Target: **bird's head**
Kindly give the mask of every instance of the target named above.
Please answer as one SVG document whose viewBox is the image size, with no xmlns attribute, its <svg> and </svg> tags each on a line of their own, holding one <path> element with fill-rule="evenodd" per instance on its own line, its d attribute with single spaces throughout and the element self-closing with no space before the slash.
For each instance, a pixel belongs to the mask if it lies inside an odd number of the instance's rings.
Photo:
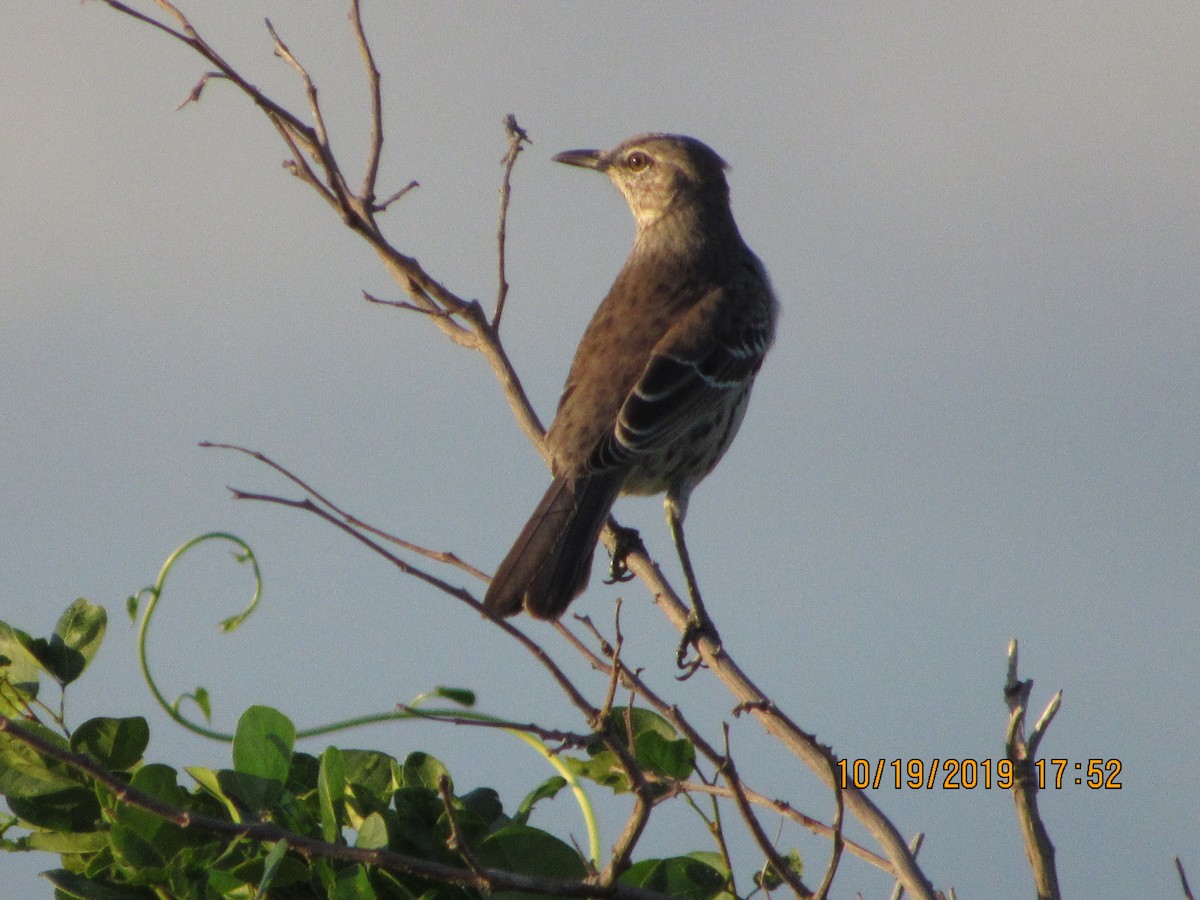
<svg viewBox="0 0 1200 900">
<path fill-rule="evenodd" d="M 656 222 L 671 210 L 686 210 L 692 212 L 727 211 L 729 191 L 724 172 L 727 166 L 720 156 L 699 140 L 681 135 L 651 133 L 630 138 L 610 150 L 572 150 L 555 155 L 554 160 L 565 164 L 592 169 L 606 173 L 626 198 L 640 230 Z"/>
</svg>

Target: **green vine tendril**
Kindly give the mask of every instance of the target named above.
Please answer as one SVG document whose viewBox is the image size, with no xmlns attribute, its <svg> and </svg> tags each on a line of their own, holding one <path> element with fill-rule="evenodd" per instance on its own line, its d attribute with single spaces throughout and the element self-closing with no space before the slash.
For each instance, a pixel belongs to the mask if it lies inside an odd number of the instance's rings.
<svg viewBox="0 0 1200 900">
<path fill-rule="evenodd" d="M 252 550 L 246 542 L 234 535 L 220 532 L 210 532 L 191 539 L 173 551 L 164 563 L 154 584 L 130 598 L 128 608 L 131 616 L 136 615 L 141 596 L 148 597 L 138 626 L 137 643 L 138 660 L 143 677 L 156 701 L 172 720 L 189 731 L 204 737 L 228 743 L 233 741 L 233 735 L 211 729 L 185 717 L 179 708 L 183 699 L 191 699 L 207 711 L 207 695 L 185 694 L 174 703 L 168 701 L 150 672 L 146 648 L 150 622 L 163 592 L 167 576 L 186 552 L 210 540 L 229 541 L 240 549 L 234 558 L 241 563 L 249 562 L 252 566 L 255 585 L 253 596 L 248 606 L 240 614 L 227 618 L 220 623 L 221 631 L 232 632 L 256 609 L 262 597 L 262 578 L 258 562 Z"/>
<path fill-rule="evenodd" d="M 163 592 L 168 574 L 188 551 L 210 540 L 228 541 L 238 548 L 234 555 L 236 562 L 251 564 L 254 580 L 254 593 L 248 606 L 240 613 L 222 621 L 219 628 L 226 633 L 236 630 L 256 609 L 262 597 L 263 582 L 258 561 L 249 545 L 237 536 L 222 532 L 209 532 L 191 539 L 180 546 L 166 559 L 154 584 L 129 598 L 127 606 L 131 618 L 136 618 L 142 597 L 148 597 L 138 625 L 137 650 L 141 672 L 156 702 L 170 718 L 182 727 L 200 736 L 232 744 L 233 734 L 212 729 L 188 718 L 179 710 L 183 700 L 192 700 L 208 718 L 208 694 L 203 688 L 182 695 L 173 703 L 167 700 L 150 672 L 146 647 L 150 622 Z M 309 738 L 376 723 L 417 718 L 428 719 L 463 718 L 496 723 L 504 720 L 481 713 L 455 709 L 439 709 L 417 708 L 426 699 L 434 697 L 454 699 L 466 705 L 474 700 L 462 699 L 462 692 L 438 689 L 418 696 L 408 708 L 360 716 L 296 731 L 296 739 Z M 535 736 L 513 728 L 504 730 L 524 742 L 545 759 L 568 784 L 579 806 L 589 835 L 589 853 L 594 863 L 600 859 L 601 847 L 598 825 L 593 805 L 573 772 Z"/>
</svg>

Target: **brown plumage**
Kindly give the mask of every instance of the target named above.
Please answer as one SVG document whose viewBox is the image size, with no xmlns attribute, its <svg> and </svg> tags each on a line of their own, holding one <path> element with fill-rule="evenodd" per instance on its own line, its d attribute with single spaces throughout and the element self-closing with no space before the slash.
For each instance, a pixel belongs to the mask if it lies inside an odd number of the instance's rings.
<svg viewBox="0 0 1200 900">
<path fill-rule="evenodd" d="M 739 428 L 754 379 L 773 338 L 777 306 L 764 267 L 741 239 L 730 209 L 724 161 L 703 143 L 685 136 L 649 134 L 632 138 L 610 151 L 571 151 L 555 156 L 556 161 L 605 172 L 626 197 L 638 226 L 632 252 L 581 338 L 547 439 L 554 480 L 494 576 L 485 597 L 485 607 L 494 615 L 509 616 L 524 608 L 537 618 L 556 619 L 587 585 L 598 535 L 618 495 L 666 493 L 667 518 L 683 560 L 695 609 L 701 612 L 681 532 L 691 489 L 715 467 Z"/>
</svg>

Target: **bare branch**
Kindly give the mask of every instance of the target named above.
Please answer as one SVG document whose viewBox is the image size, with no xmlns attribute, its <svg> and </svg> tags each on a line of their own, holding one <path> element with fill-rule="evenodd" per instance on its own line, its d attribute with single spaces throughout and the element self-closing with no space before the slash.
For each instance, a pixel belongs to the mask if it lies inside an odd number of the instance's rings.
<svg viewBox="0 0 1200 900">
<path fill-rule="evenodd" d="M 110 7 L 131 17 L 162 31 L 171 36 L 186 43 L 188 39 L 187 35 L 173 29 L 169 26 L 126 5 L 116 0 L 100 0 Z M 181 14 L 167 3 L 166 8 L 174 14 L 177 20 L 182 18 Z M 160 7 L 165 6 L 159 2 Z"/>
<path fill-rule="evenodd" d="M 839 783 L 830 764 L 831 750 L 802 729 L 776 706 L 723 650 L 703 633 L 697 642 L 697 648 L 706 665 L 736 699 L 739 708 L 748 711 L 766 731 L 797 757 L 832 790 Z M 843 798 L 846 807 L 877 841 L 893 864 L 897 879 L 913 897 L 923 900 L 937 900 L 934 890 L 913 857 L 904 839 L 894 825 L 862 791 L 851 786 L 844 789 Z M 663 576 L 657 565 L 644 552 L 634 550 L 626 558 L 626 565 L 646 586 L 660 608 L 681 634 L 687 626 L 689 610 Z M 605 529 L 604 542 L 611 551 L 615 546 L 616 536 L 610 527 Z"/>
<path fill-rule="evenodd" d="M 1005 742 L 1007 757 L 1013 768 L 1013 798 L 1026 851 L 1032 870 L 1039 900 L 1057 900 L 1061 897 L 1054 859 L 1054 848 L 1038 810 L 1037 795 L 1039 787 L 1034 767 L 1036 748 L 1059 706 L 1061 691 L 1053 698 L 1035 727 L 1033 739 L 1027 740 L 1025 733 L 1025 717 L 1034 681 L 1018 679 L 1018 642 L 1014 638 L 1009 645 L 1004 695 L 1009 711 Z"/>
<path fill-rule="evenodd" d="M 633 690 L 669 721 L 687 739 L 693 743 L 700 755 L 716 766 L 724 759 L 691 725 L 676 706 L 668 703 L 642 680 L 639 672 L 631 670 L 622 663 L 620 669 L 621 682 Z M 752 802 L 770 809 L 794 821 L 814 833 L 830 838 L 834 836 L 834 828 L 796 810 L 787 802 L 769 798 L 750 789 L 743 784 L 742 792 Z M 605 673 L 609 672 L 608 661 L 591 650 L 573 633 L 559 623 L 558 630 L 573 647 L 587 658 L 593 667 Z M 844 841 L 846 847 L 855 855 L 895 876 L 897 868 L 888 860 L 851 841 Z M 701 783 L 685 782 L 685 790 L 733 798 L 731 790 Z M 605 644 L 601 651 L 607 656 L 611 656 L 611 649 L 587 616 L 575 616 Z"/>
<path fill-rule="evenodd" d="M 743 788 L 730 752 L 729 739 L 729 727 L 727 723 L 723 725 L 725 751 L 718 770 L 732 791 L 736 805 L 760 849 L 764 852 L 772 867 L 778 875 L 793 891 L 798 897 L 809 898 L 814 896 L 803 884 L 800 878 L 779 854 L 770 838 L 764 831 L 753 811 Z"/>
<path fill-rule="evenodd" d="M 466 604 L 486 618 L 519 643 L 545 668 L 570 701 L 596 730 L 600 732 L 599 710 L 591 704 L 541 646 L 508 620 L 493 617 L 485 611 L 481 603 L 465 589 L 456 587 L 408 563 L 386 549 L 364 532 L 381 533 L 372 526 L 352 524 L 344 518 L 336 506 L 311 489 L 303 482 L 263 455 L 234 445 L 213 445 L 241 451 L 276 469 L 319 499 L 328 509 L 308 499 L 298 500 L 231 489 L 235 498 L 268 502 L 312 513 L 337 527 L 391 563 L 401 572 L 416 577 L 445 594 Z M 610 745 L 619 756 L 625 751 L 618 741 Z"/>
<path fill-rule="evenodd" d="M 389 206 L 403 197 L 411 191 L 419 187 L 419 182 L 415 180 L 411 180 L 410 182 L 380 203 L 374 205 L 373 209 L 377 212 L 385 212 Z"/>
<path fill-rule="evenodd" d="M 822 881 L 814 895 L 819 900 L 826 900 L 834 877 L 838 869 L 845 843 L 842 832 L 844 813 L 843 789 L 837 774 L 835 761 L 831 758 L 830 763 L 834 768 L 834 785 L 833 792 L 835 800 L 835 815 L 832 829 L 833 833 L 831 839 L 831 857 Z"/>
<path fill-rule="evenodd" d="M 741 790 L 747 800 L 754 805 L 762 807 L 792 821 L 813 833 L 824 837 L 833 838 L 834 828 L 797 810 L 785 801 L 768 797 L 742 783 Z M 893 874 L 894 868 L 888 860 L 851 840 L 843 838 L 844 847 L 853 855 L 889 874 Z M 702 781 L 673 782 L 685 793 L 699 793 L 723 798 L 734 799 L 733 789 L 714 784 L 708 784 Z M 652 780 L 657 780 L 665 783 L 665 780 L 647 776 Z"/>
<path fill-rule="evenodd" d="M 373 215 L 404 194 L 406 187 L 380 206 L 375 204 L 366 188 L 361 196 L 352 192 L 330 147 L 313 80 L 272 28 L 277 52 L 297 70 L 309 97 L 314 126 L 309 126 L 249 82 L 215 51 L 175 5 L 165 0 L 154 1 L 178 23 L 178 30 L 135 10 L 118 0 L 99 0 L 109 8 L 150 25 L 189 47 L 217 69 L 206 78 L 219 76 L 230 81 L 264 112 L 288 147 L 293 159 L 286 165 L 292 173 L 314 188 L 351 228 L 369 243 L 394 279 L 409 292 L 415 305 L 433 311 L 440 308 L 462 315 L 471 327 L 467 328 L 447 315 L 429 317 L 453 342 L 481 352 L 493 370 L 520 427 L 544 456 L 541 440 L 544 431 L 496 334 L 477 303 L 464 301 L 427 273 L 416 259 L 394 248 L 380 232 Z M 381 120 L 373 116 L 371 141 L 366 168 L 368 175 L 377 170 L 377 155 L 382 146 Z M 316 159 L 324 173 L 324 179 L 309 165 L 308 158 Z M 361 18 L 352 14 L 352 21 L 357 37 L 361 32 Z M 373 100 L 377 85 L 372 74 L 367 74 Z M 367 57 L 369 48 L 359 36 L 360 49 Z M 375 71 L 373 59 L 368 63 L 370 72 Z"/>
<path fill-rule="evenodd" d="M 1176 856 L 1174 862 L 1180 879 L 1183 892 L 1186 900 L 1194 900 L 1183 865 L 1179 857 Z"/>
<path fill-rule="evenodd" d="M 361 520 L 339 507 L 292 472 L 264 454 L 238 445 L 205 441 L 200 443 L 199 447 L 231 450 L 245 454 L 270 467 L 301 488 L 315 501 L 326 508 L 346 524 L 366 531 L 384 540 L 425 557 L 460 569 L 485 582 L 490 579 L 485 573 L 460 559 L 457 555 L 449 551 L 435 551 L 408 541 L 384 531 Z"/>
<path fill-rule="evenodd" d="M 378 172 L 384 140 L 383 135 L 381 77 L 363 26 L 359 0 L 351 0 L 350 19 L 363 62 L 370 96 L 371 114 L 371 137 L 363 179 L 359 194 L 365 206 L 381 212 L 392 202 L 417 185 L 414 181 L 377 207 L 374 202 Z"/>
<path fill-rule="evenodd" d="M 461 831 L 449 786 L 449 777 L 443 773 L 438 779 L 438 789 L 450 828 L 450 834 L 447 840 L 447 847 L 459 855 L 472 873 L 476 875 L 485 886 L 484 891 L 489 894 L 493 891 L 492 884 L 485 871 L 471 851 L 469 845 Z"/>
<path fill-rule="evenodd" d="M 520 127 L 514 115 L 511 113 L 506 116 L 504 124 L 509 138 L 508 150 L 502 160 L 504 171 L 500 192 L 500 205 L 497 241 L 498 245 L 498 293 L 495 311 L 491 324 L 492 328 L 498 332 L 509 287 L 506 275 L 506 264 L 507 216 L 511 193 L 511 174 L 524 143 L 532 143 L 525 130 Z"/>
<path fill-rule="evenodd" d="M 396 709 L 413 717 L 418 717 L 454 725 L 471 726 L 503 730 L 518 731 L 534 735 L 546 742 L 560 744 L 559 749 L 550 752 L 555 753 L 570 747 L 583 747 L 596 739 L 595 733 L 586 735 L 542 727 L 534 723 L 520 723 L 488 717 L 484 718 L 453 713 L 422 709 L 404 704 L 398 704 Z"/>
<path fill-rule="evenodd" d="M 924 832 L 918 832 L 909 843 L 909 848 L 915 858 L 924 842 L 925 835 Z M 889 900 L 902 900 L 904 893 L 904 887 L 897 881 Z"/>
<path fill-rule="evenodd" d="M 185 100 L 175 107 L 175 111 L 178 111 L 189 104 L 194 103 L 198 103 L 201 98 L 202 92 L 210 80 L 217 79 L 225 79 L 227 76 L 220 72 L 206 72 L 193 88 Z"/>
<path fill-rule="evenodd" d="M 363 295 L 368 302 L 379 305 L 388 306 L 425 315 L 436 317 L 449 317 L 455 314 L 450 311 L 440 308 L 431 308 L 427 306 L 419 306 L 408 301 L 392 300 L 377 297 L 364 290 Z"/>
<path fill-rule="evenodd" d="M 387 551 L 353 526 L 319 506 L 309 499 L 298 500 L 228 487 L 235 500 L 248 500 L 272 503 L 313 513 L 349 534 L 385 557 L 404 574 L 412 576 L 439 590 L 464 602 L 483 613 L 482 604 L 463 588 L 458 588 L 420 568 L 415 566 Z"/>
</svg>

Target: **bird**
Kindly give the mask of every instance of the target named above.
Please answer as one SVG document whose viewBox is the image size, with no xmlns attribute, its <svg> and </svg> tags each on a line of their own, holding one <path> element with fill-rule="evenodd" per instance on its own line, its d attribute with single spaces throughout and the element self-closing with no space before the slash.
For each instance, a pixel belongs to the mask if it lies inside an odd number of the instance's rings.
<svg viewBox="0 0 1200 900">
<path fill-rule="evenodd" d="M 764 265 L 743 241 L 731 211 L 725 161 L 702 141 L 681 134 L 651 133 L 635 136 L 608 150 L 571 150 L 553 156 L 555 162 L 605 173 L 625 197 L 637 226 L 632 251 L 580 340 L 546 439 L 553 481 L 489 583 L 483 606 L 494 617 L 508 617 L 524 610 L 537 619 L 557 620 L 587 585 L 599 536 L 618 496 L 664 494 L 665 515 L 687 582 L 692 613 L 676 659 L 682 669 L 687 646 L 701 631 L 716 634 L 704 608 L 684 540 L 683 525 L 692 489 L 717 465 L 740 427 L 755 378 L 774 339 L 778 306 Z M 613 578 L 624 573 L 621 546 L 613 558 Z M 620 537 L 637 540 L 631 528 Z"/>
</svg>

